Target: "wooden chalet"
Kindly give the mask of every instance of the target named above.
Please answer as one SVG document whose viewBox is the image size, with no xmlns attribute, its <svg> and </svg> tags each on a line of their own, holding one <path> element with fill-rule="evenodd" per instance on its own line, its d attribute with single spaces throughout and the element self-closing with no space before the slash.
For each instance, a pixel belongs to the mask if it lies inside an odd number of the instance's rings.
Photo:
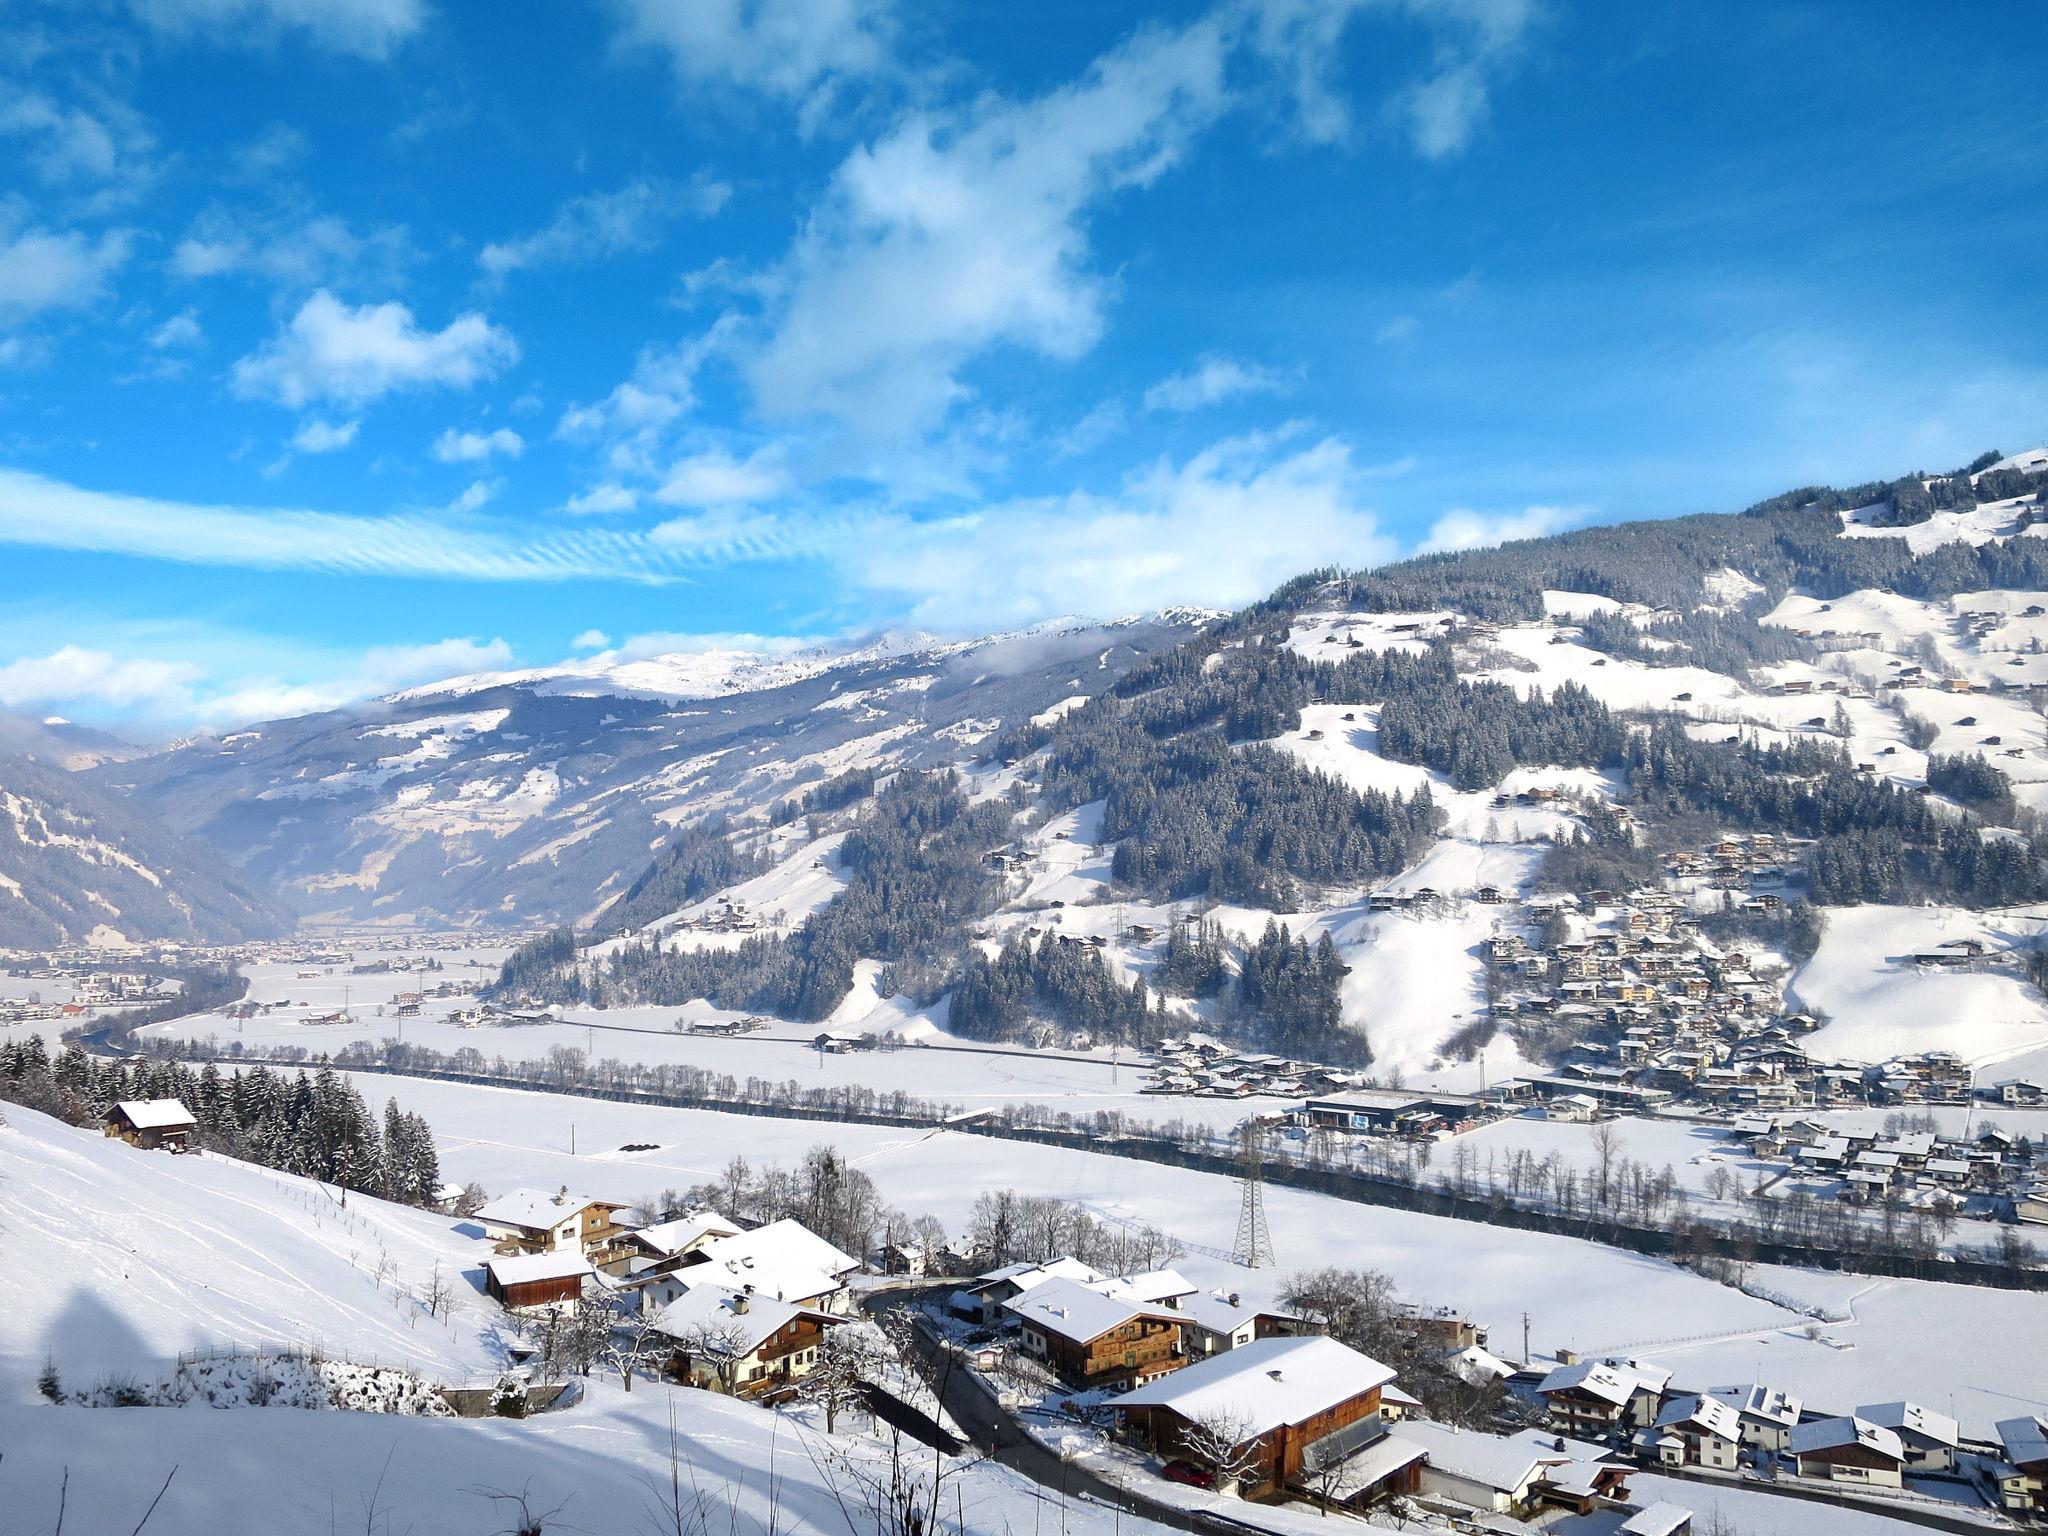
<svg viewBox="0 0 2048 1536">
<path fill-rule="evenodd" d="M 165 1099 L 117 1102 L 108 1112 L 104 1124 L 104 1134 L 145 1150 L 165 1149 L 184 1152 L 197 1125 L 196 1119 L 179 1099 Z"/>
</svg>

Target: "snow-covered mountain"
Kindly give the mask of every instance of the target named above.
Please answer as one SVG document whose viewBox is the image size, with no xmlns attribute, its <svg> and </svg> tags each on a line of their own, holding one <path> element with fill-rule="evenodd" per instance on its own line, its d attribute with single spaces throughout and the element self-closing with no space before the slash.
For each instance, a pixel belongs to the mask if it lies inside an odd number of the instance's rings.
<svg viewBox="0 0 2048 1536">
<path fill-rule="evenodd" d="M 93 777 L 180 833 L 204 841 L 301 915 L 512 923 L 583 918 L 620 894 L 679 824 L 762 806 L 855 767 L 921 766 L 969 758 L 1000 730 L 1100 693 L 1137 663 L 1171 649 L 1217 615 L 1187 608 L 1104 623 L 1070 620 L 961 643 L 895 634 L 850 647 L 812 647 L 784 654 L 735 650 L 679 653 L 451 679 L 350 709 L 273 722 L 96 770 Z"/>
<path fill-rule="evenodd" d="M 119 945 L 162 939 L 210 944 L 280 932 L 282 919 L 266 900 L 250 891 L 219 853 L 169 832 L 135 806 L 63 768 L 20 753 L 0 754 L 0 947 L 47 948 L 76 943 Z"/>
</svg>

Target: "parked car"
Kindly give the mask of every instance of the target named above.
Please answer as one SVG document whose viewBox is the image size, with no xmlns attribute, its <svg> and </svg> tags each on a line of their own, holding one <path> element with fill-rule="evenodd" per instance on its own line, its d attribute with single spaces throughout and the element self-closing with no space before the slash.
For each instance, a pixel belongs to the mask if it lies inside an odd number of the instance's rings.
<svg viewBox="0 0 2048 1536">
<path fill-rule="evenodd" d="M 1174 1460 L 1166 1463 L 1162 1469 L 1162 1476 L 1168 1481 L 1205 1489 L 1213 1488 L 1215 1480 L 1212 1472 L 1186 1460 Z"/>
</svg>

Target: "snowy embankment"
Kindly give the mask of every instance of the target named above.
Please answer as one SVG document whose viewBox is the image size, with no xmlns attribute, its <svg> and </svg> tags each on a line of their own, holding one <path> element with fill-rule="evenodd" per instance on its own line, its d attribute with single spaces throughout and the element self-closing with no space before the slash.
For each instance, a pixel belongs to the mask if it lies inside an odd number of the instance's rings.
<svg viewBox="0 0 2048 1536">
<path fill-rule="evenodd" d="M 104 1380 L 167 1381 L 184 1352 L 228 1348 L 300 1347 L 410 1369 L 436 1381 L 459 1383 L 493 1371 L 502 1360 L 495 1341 L 503 1315 L 477 1292 L 481 1246 L 460 1236 L 448 1219 L 354 1194 L 342 1207 L 338 1190 L 215 1155 L 146 1152 L 11 1105 L 0 1135 L 0 1227 L 7 1246 L 8 1302 L 0 1311 L 0 1401 L 24 1401 L 46 1361 L 54 1366 L 65 1391 L 85 1392 Z M 437 1268 L 452 1299 L 438 1319 L 420 1301 Z M 373 1104 L 388 1095 L 390 1084 L 372 1084 Z"/>
</svg>

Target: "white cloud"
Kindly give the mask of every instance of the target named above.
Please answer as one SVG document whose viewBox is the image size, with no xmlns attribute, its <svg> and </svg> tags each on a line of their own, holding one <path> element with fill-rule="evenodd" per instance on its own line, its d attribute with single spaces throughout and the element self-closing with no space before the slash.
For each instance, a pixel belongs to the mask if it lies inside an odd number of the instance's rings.
<svg viewBox="0 0 2048 1536">
<path fill-rule="evenodd" d="M 634 511 L 638 504 L 639 492 L 613 482 L 604 482 L 569 497 L 564 509 L 573 514 L 604 514 Z"/>
<path fill-rule="evenodd" d="M 924 522 L 898 517 L 867 528 L 834 552 L 848 582 L 864 590 L 910 602 L 914 620 L 943 628 L 976 631 L 1068 613 L 1116 615 L 1177 602 L 1231 606 L 1254 599 L 1301 571 L 1334 562 L 1359 565 L 1387 560 L 1397 549 L 1357 494 L 1361 477 L 1345 444 L 1334 438 L 1289 451 L 1282 437 L 1257 435 L 1224 442 L 1178 465 L 1163 460 L 1106 497 L 1086 493 L 995 505 L 969 516 Z"/>
<path fill-rule="evenodd" d="M 1374 332 L 1374 341 L 1381 345 L 1400 345 L 1412 341 L 1422 331 L 1422 321 L 1411 313 L 1391 317 Z"/>
<path fill-rule="evenodd" d="M 613 0 L 625 44 L 651 48 L 667 56 L 680 84 L 690 88 L 712 85 L 749 90 L 801 103 L 814 116 L 841 82 L 879 72 L 887 66 L 893 18 L 890 0 Z"/>
<path fill-rule="evenodd" d="M 205 339 L 195 311 L 188 309 L 156 326 L 148 333 L 147 342 L 151 348 L 159 350 L 182 350 L 198 346 Z"/>
<path fill-rule="evenodd" d="M 990 349 L 1011 345 L 1061 360 L 1083 355 L 1100 336 L 1109 285 L 1088 270 L 1088 214 L 1113 192 L 1155 181 L 1224 107 L 1224 35 L 1219 23 L 1204 21 L 1179 32 L 1149 28 L 1095 62 L 1081 81 L 1022 103 L 988 97 L 957 114 L 920 113 L 844 161 L 778 275 L 785 298 L 771 305 L 769 336 L 746 360 L 746 374 L 763 411 L 775 418 L 830 417 L 871 438 L 903 437 L 930 429 L 968 393 L 961 374 L 971 360 Z"/>
<path fill-rule="evenodd" d="M 1130 412 L 1122 399 L 1112 398 L 1100 402 L 1058 436 L 1053 446 L 1056 457 L 1063 459 L 1087 453 L 1122 433 L 1128 424 Z"/>
<path fill-rule="evenodd" d="M 196 217 L 172 250 L 167 265 L 173 275 L 188 280 L 203 280 L 234 274 L 252 275 L 286 288 L 303 290 L 345 282 L 396 283 L 416 259 L 407 229 L 399 225 L 376 226 L 361 232 L 339 217 L 313 212 L 294 194 L 279 208 L 254 211 L 215 206 Z"/>
<path fill-rule="evenodd" d="M 715 449 L 675 461 L 653 498 L 666 505 L 710 507 L 767 500 L 785 493 L 792 483 L 780 449 L 773 445 L 758 450 L 742 461 L 721 450 Z"/>
<path fill-rule="evenodd" d="M 352 419 L 338 424 L 315 418 L 308 418 L 299 426 L 292 439 L 292 446 L 302 452 L 313 454 L 323 454 L 337 451 L 352 445 L 359 433 L 360 421 Z"/>
<path fill-rule="evenodd" d="M 131 0 L 142 19 L 166 32 L 202 32 L 220 40 L 269 44 L 284 35 L 302 35 L 314 44 L 338 52 L 379 59 L 418 30 L 427 14 L 422 0 Z"/>
<path fill-rule="evenodd" d="M 442 463 L 485 461 L 498 454 L 513 458 L 520 457 L 526 445 L 518 433 L 508 428 L 499 428 L 488 432 L 444 430 L 432 445 L 433 456 Z"/>
<path fill-rule="evenodd" d="M 448 509 L 451 513 L 459 515 L 477 511 L 495 498 L 503 488 L 503 480 L 480 480 L 473 482 L 449 503 Z"/>
<path fill-rule="evenodd" d="M 41 91 L 24 89 L 0 96 L 0 135 L 25 140 L 21 163 L 49 185 L 67 187 L 89 184 L 123 183 L 125 192 L 137 192 L 153 173 L 154 137 L 142 116 L 118 100 L 102 95 L 90 106 L 60 102 Z"/>
<path fill-rule="evenodd" d="M 655 248 L 661 224 L 685 211 L 708 217 L 719 212 L 731 195 L 731 186 L 702 174 L 684 186 L 655 178 L 637 180 L 615 192 L 584 195 L 564 202 L 549 225 L 521 239 L 485 244 L 478 256 L 479 265 L 494 278 L 526 268 L 592 261 Z"/>
<path fill-rule="evenodd" d="M 180 694 L 203 675 L 202 669 L 188 662 L 122 658 L 104 650 L 66 645 L 44 656 L 19 658 L 0 667 L 0 704 L 10 709 L 58 704 L 69 706 L 84 702 L 123 710 L 150 703 L 165 696 Z"/>
<path fill-rule="evenodd" d="M 1437 37 L 1431 74 L 1395 91 L 1386 104 L 1387 113 L 1407 134 L 1415 150 L 1427 158 L 1442 158 L 1463 150 L 1489 110 L 1491 79 L 1511 63 L 1538 13 L 1538 0 L 1250 0 L 1252 49 L 1283 81 L 1294 104 L 1300 131 L 1312 141 L 1330 143 L 1348 138 L 1354 128 L 1351 105 L 1334 79 L 1345 33 L 1355 18 L 1370 13 L 1420 21 Z"/>
<path fill-rule="evenodd" d="M 726 346 L 734 321 L 721 320 L 702 336 L 665 349 L 649 348 L 641 352 L 631 376 L 596 403 L 570 405 L 559 419 L 556 431 L 561 438 L 598 445 L 603 452 L 607 469 L 611 476 L 652 476 L 658 472 L 661 445 L 669 429 L 695 404 L 695 376 L 708 357 Z"/>
<path fill-rule="evenodd" d="M 571 642 L 572 649 L 580 651 L 602 650 L 612 644 L 609 635 L 601 629 L 591 628 L 580 632 Z"/>
<path fill-rule="evenodd" d="M 691 550 L 609 530 L 567 531 L 556 525 L 521 526 L 508 521 L 472 519 L 434 511 L 355 515 L 272 507 L 211 506 L 87 490 L 23 471 L 0 469 L 0 542 L 40 548 L 124 554 L 176 563 L 255 570 L 300 570 L 475 581 L 522 582 L 572 579 L 665 580 L 703 562 Z"/>
<path fill-rule="evenodd" d="M 1143 396 L 1147 409 L 1186 412 L 1205 408 L 1241 395 L 1276 392 L 1285 386 L 1287 377 L 1276 370 L 1214 354 L 1202 357 L 1193 368 L 1168 377 L 1152 385 Z"/>
<path fill-rule="evenodd" d="M 59 233 L 31 228 L 16 234 L 0 234 L 0 323 L 19 321 L 49 310 L 82 307 L 104 295 L 108 279 L 127 257 L 130 241 L 125 232 L 108 232 L 93 241 L 78 231 Z"/>
<path fill-rule="evenodd" d="M 466 388 L 516 362 L 520 350 L 510 333 L 475 312 L 460 315 L 440 331 L 421 330 L 408 307 L 394 302 L 350 308 L 323 289 L 312 296 L 267 345 L 234 364 L 235 391 L 246 398 L 269 398 L 297 410 L 316 398 L 360 405 L 397 389 L 434 386 Z"/>
<path fill-rule="evenodd" d="M 1536 505 L 1511 513 L 1486 513 L 1460 508 L 1449 511 L 1435 521 L 1420 547 L 1423 552 L 1464 550 L 1491 546 L 1513 541 L 1537 538 L 1583 523 L 1592 515 L 1590 508 Z"/>
</svg>

